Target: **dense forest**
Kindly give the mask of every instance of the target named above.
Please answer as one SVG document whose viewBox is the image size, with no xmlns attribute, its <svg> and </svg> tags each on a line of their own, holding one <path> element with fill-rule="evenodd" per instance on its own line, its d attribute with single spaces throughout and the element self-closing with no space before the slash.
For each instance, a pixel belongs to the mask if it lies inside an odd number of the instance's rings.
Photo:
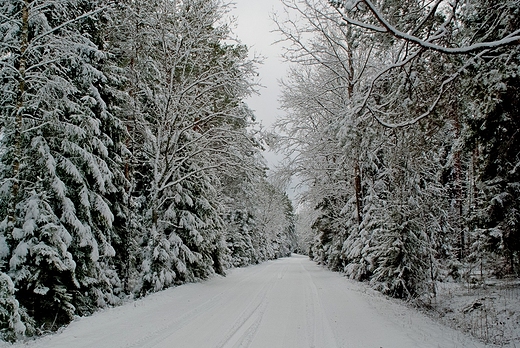
<svg viewBox="0 0 520 348">
<path fill-rule="evenodd" d="M 21 337 L 46 333 L 68 323 L 75 317 L 179 284 L 225 273 L 227 268 L 252 264 L 290 254 L 295 246 L 293 208 L 286 194 L 268 181 L 260 138 L 252 125 L 255 117 L 243 100 L 255 91 L 256 60 L 248 58 L 247 47 L 233 39 L 227 19 L 229 6 L 218 0 L 97 1 L 75 0 L 6 0 L 0 4 L 0 339 L 11 341 Z"/>
<path fill-rule="evenodd" d="M 436 293 L 436 285 L 442 281 L 482 283 L 489 278 L 520 277 L 520 1 L 469 0 L 455 1 L 431 0 L 283 0 L 287 12 L 274 18 L 286 49 L 284 55 L 293 67 L 284 82 L 281 100 L 286 115 L 277 121 L 278 145 L 286 155 L 285 167 L 281 173 L 287 177 L 296 175 L 302 188 L 302 204 L 296 217 L 300 251 L 333 270 L 344 272 L 350 278 L 368 282 L 387 295 L 429 303 Z"/>
</svg>

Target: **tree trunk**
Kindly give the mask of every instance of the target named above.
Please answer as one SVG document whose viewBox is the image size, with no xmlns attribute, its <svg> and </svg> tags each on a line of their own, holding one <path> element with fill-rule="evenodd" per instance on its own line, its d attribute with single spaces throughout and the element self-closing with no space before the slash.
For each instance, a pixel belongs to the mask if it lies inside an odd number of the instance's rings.
<svg viewBox="0 0 520 348">
<path fill-rule="evenodd" d="M 462 174 L 461 151 L 458 149 L 456 149 L 454 155 L 453 163 L 454 169 L 454 177 L 455 203 L 456 223 L 458 234 L 458 257 L 459 261 L 463 259 L 465 255 L 465 236 L 463 220 L 463 195 L 462 178 Z M 458 142 L 460 138 L 461 128 L 457 112 L 455 112 L 454 120 L 455 132 L 455 142 Z"/>
<path fill-rule="evenodd" d="M 357 220 L 358 224 L 361 224 L 362 218 L 362 203 L 361 198 L 362 200 L 361 183 L 361 174 L 359 164 L 359 160 L 356 160 L 355 167 L 355 173 L 354 182 L 356 201 L 357 216 Z"/>
<path fill-rule="evenodd" d="M 18 178 L 19 174 L 21 155 L 21 137 L 23 126 L 23 113 L 26 84 L 25 80 L 26 76 L 26 63 L 27 65 L 26 51 L 28 46 L 29 34 L 29 27 L 28 23 L 29 17 L 29 7 L 28 0 L 24 0 L 21 11 L 22 17 L 22 23 L 20 41 L 20 51 L 18 71 L 19 71 L 19 81 L 17 97 L 17 103 L 15 115 L 14 144 L 13 171 L 13 183 L 11 191 L 11 211 L 9 215 L 9 221 L 14 222 L 16 212 L 17 198 L 19 190 L 19 182 Z"/>
</svg>

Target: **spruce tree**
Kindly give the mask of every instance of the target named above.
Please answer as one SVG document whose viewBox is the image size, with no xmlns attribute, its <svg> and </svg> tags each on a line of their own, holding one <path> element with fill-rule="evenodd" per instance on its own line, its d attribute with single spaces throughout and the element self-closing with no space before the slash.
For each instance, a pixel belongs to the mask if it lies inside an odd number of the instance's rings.
<svg viewBox="0 0 520 348">
<path fill-rule="evenodd" d="M 71 320 L 75 314 L 89 313 L 96 307 L 117 302 L 117 285 L 119 281 L 110 260 L 115 254 L 111 245 L 113 214 L 107 197 L 116 191 L 113 180 L 119 167 L 112 150 L 118 147 L 112 136 L 120 125 L 111 112 L 104 92 L 107 80 L 101 69 L 105 54 L 93 40 L 95 33 L 89 33 L 93 19 L 106 9 L 99 3 L 81 2 L 11 1 L 3 8 L 1 49 L 2 53 L 2 75 L 6 83 L 2 91 L 2 174 L 2 234 L 10 247 L 9 266 L 5 270 L 12 276 L 20 303 L 37 322 L 39 327 L 53 329 Z"/>
</svg>

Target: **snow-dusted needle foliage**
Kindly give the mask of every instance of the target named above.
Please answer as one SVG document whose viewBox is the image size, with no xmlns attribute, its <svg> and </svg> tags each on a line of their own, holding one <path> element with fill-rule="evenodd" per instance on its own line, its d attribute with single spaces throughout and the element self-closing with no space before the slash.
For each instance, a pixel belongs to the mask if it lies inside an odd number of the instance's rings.
<svg viewBox="0 0 520 348">
<path fill-rule="evenodd" d="M 520 157 L 520 94 L 520 2 L 477 0 L 452 1 L 364 0 L 350 1 L 284 0 L 288 16 L 275 19 L 286 45 L 285 58 L 294 65 L 285 81 L 282 103 L 288 114 L 278 121 L 281 148 L 287 153 L 287 172 L 298 175 L 307 189 L 302 198 L 318 215 L 313 224 L 314 240 L 305 247 L 314 259 L 355 279 L 370 281 L 379 290 L 397 297 L 429 299 L 435 295 L 437 281 L 458 280 L 484 282 L 487 277 L 520 276 Z"/>
<path fill-rule="evenodd" d="M 254 61 L 248 59 L 246 46 L 229 43 L 229 30 L 224 19 L 228 9 L 221 1 L 150 1 L 8 0 L 0 4 L 0 264 L 0 333 L 5 340 L 56 329 L 79 315 L 87 315 L 98 308 L 120 303 L 124 299 L 223 272 L 229 265 L 250 263 L 287 254 L 293 247 L 290 227 L 275 238 L 281 251 L 267 254 L 248 245 L 252 257 L 245 262 L 236 262 L 243 257 L 229 245 L 226 216 L 240 207 L 240 200 L 228 186 L 230 176 L 239 171 L 244 173 L 233 185 L 249 185 L 264 176 L 258 143 L 248 129 L 253 117 L 244 100 L 253 90 Z M 256 242 L 280 226 L 253 227 Z M 249 210 L 250 220 L 262 220 L 264 212 Z"/>
</svg>

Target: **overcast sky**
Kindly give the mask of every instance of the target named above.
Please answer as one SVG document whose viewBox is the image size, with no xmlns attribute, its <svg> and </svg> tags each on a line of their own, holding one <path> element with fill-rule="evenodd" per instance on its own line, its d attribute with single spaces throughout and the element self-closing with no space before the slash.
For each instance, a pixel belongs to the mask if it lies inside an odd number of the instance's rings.
<svg viewBox="0 0 520 348">
<path fill-rule="evenodd" d="M 259 71 L 261 82 L 265 87 L 260 90 L 261 95 L 253 97 L 247 103 L 257 111 L 257 116 L 265 126 L 271 125 L 277 112 L 277 101 L 280 89 L 278 85 L 277 79 L 284 77 L 286 68 L 280 57 L 281 51 L 281 45 L 273 43 L 279 39 L 279 34 L 271 32 L 277 27 L 271 19 L 272 12 L 284 10 L 280 0 L 234 0 L 234 9 L 231 14 L 236 17 L 238 26 L 233 30 L 240 41 L 248 46 L 251 53 L 257 53 L 265 57 L 264 63 L 259 67 Z"/>
<path fill-rule="evenodd" d="M 276 118 L 280 113 L 278 100 L 280 92 L 280 88 L 278 84 L 278 80 L 284 77 L 287 68 L 286 64 L 282 62 L 281 56 L 281 44 L 272 44 L 279 39 L 279 35 L 272 32 L 276 27 L 271 18 L 273 12 L 283 12 L 283 6 L 280 0 L 234 0 L 234 8 L 231 14 L 237 18 L 237 27 L 233 30 L 238 39 L 244 44 L 248 46 L 251 54 L 256 53 L 264 57 L 264 63 L 260 66 L 258 70 L 260 82 L 264 87 L 259 89 L 260 95 L 256 95 L 250 98 L 246 101 L 250 107 L 255 113 L 257 119 L 265 128 L 269 129 Z M 271 168 L 279 160 L 271 153 L 264 154 L 268 161 Z"/>
</svg>

